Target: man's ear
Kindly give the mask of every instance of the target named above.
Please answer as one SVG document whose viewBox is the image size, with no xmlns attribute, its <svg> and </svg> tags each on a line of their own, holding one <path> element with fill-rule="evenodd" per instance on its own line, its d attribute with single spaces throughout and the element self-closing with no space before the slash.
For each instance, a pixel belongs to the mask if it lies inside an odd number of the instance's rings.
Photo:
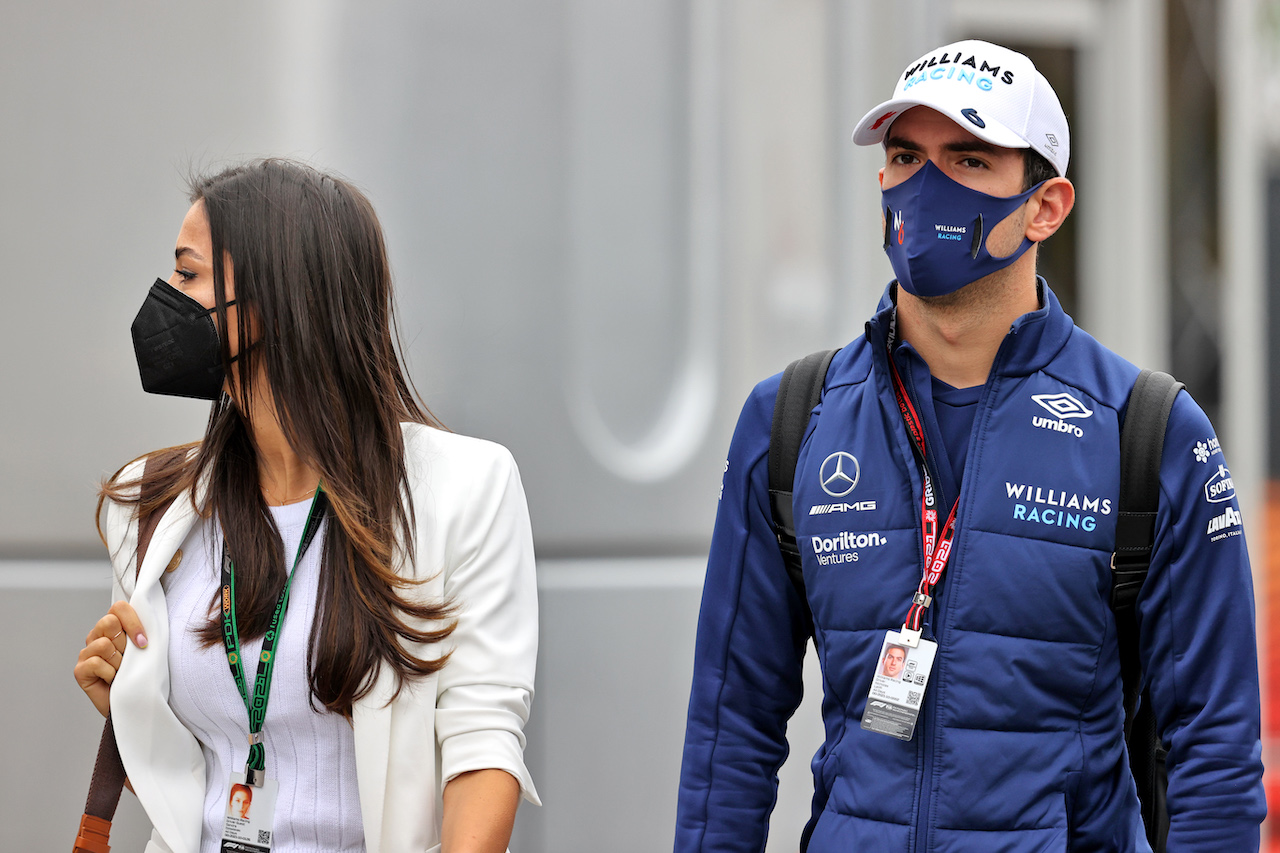
<svg viewBox="0 0 1280 853">
<path fill-rule="evenodd" d="M 1028 201 L 1028 216 L 1026 220 L 1025 236 L 1034 242 L 1042 242 L 1055 233 L 1062 225 L 1073 208 L 1075 197 L 1074 187 L 1070 181 L 1060 176 L 1047 180 Z"/>
</svg>

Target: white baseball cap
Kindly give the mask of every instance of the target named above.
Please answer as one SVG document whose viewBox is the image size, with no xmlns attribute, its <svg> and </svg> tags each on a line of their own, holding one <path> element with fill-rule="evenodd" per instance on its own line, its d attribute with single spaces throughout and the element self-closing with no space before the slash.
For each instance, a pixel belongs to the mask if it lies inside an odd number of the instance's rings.
<svg viewBox="0 0 1280 853">
<path fill-rule="evenodd" d="M 933 50 L 909 65 L 900 77 L 892 98 L 869 111 L 853 130 L 853 141 L 861 146 L 881 143 L 894 119 L 914 106 L 925 106 L 942 113 L 979 138 L 1004 148 L 1030 148 L 1043 155 L 1062 177 L 1066 173 L 1070 148 L 1069 125 L 1058 99 L 1050 84 L 1026 56 L 1001 46 L 978 40 L 964 40 Z"/>
</svg>

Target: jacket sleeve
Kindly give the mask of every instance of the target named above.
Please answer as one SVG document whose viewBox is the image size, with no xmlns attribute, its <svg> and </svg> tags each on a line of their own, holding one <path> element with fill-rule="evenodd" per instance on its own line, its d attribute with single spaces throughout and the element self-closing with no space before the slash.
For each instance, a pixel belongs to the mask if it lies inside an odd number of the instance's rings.
<svg viewBox="0 0 1280 853">
<path fill-rule="evenodd" d="M 532 535 L 524 493 L 515 463 L 505 448 L 485 442 L 482 446 L 491 450 L 478 460 L 469 495 L 460 498 L 468 507 L 460 513 L 452 538 L 444 585 L 445 596 L 457 606 L 457 626 L 450 636 L 451 658 L 439 674 L 436 720 L 443 784 L 469 770 L 504 769 L 518 780 L 524 798 L 541 805 L 523 758 L 525 733 L 533 693 L 538 634 L 538 611 Z"/>
<path fill-rule="evenodd" d="M 1169 756 L 1169 853 L 1258 850 L 1260 825 L 1266 811 L 1262 782 L 1259 685 L 1253 589 L 1241 517 L 1226 463 L 1207 417 L 1185 392 L 1177 398 L 1166 433 L 1161 470 L 1161 495 L 1151 569 L 1138 602 L 1139 649 L 1153 707 Z"/>
<path fill-rule="evenodd" d="M 801 700 L 803 656 L 807 639 L 800 598 L 788 578 L 771 525 L 767 486 L 767 455 L 772 409 L 778 386 L 777 376 L 758 386 L 742 411 L 727 459 L 703 591 L 679 792 L 675 848 L 678 853 L 710 851 L 763 851 L 777 787 L 777 771 L 787 755 L 786 724 Z"/>
</svg>

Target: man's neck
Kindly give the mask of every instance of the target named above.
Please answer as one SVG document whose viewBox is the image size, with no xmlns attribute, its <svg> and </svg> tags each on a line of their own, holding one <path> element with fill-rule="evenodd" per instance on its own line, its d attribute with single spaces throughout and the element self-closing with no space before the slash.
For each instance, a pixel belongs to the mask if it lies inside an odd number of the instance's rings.
<svg viewBox="0 0 1280 853">
<path fill-rule="evenodd" d="M 984 384 L 1000 346 L 1012 323 L 1025 314 L 1040 308 L 1032 250 L 1007 268 L 962 288 L 949 296 L 921 299 L 899 289 L 897 303 L 898 330 L 902 339 L 909 342 L 929 367 L 933 377 L 954 387 L 965 388 Z"/>
</svg>

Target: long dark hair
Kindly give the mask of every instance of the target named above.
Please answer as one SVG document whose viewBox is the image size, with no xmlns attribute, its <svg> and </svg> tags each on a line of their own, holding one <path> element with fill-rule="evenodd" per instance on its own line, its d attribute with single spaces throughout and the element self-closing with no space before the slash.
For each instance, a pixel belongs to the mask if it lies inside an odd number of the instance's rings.
<svg viewBox="0 0 1280 853">
<path fill-rule="evenodd" d="M 448 656 L 422 659 L 404 646 L 436 644 L 454 630 L 449 602 L 410 600 L 400 593 L 423 579 L 397 573 L 397 559 L 413 565 L 415 523 L 404 458 L 402 422 L 441 426 L 417 400 L 397 353 L 391 275 L 380 224 L 366 195 L 345 181 L 296 162 L 268 158 L 191 180 L 190 201 L 203 203 L 210 227 L 216 312 L 221 330 L 228 328 L 225 257 L 231 258 L 239 317 L 238 356 L 233 362 L 225 334 L 221 342 L 223 364 L 236 381 L 238 400 L 247 401 L 265 390 L 290 446 L 322 479 L 331 509 L 323 553 L 317 614 L 311 632 L 308 666 L 312 696 L 329 710 L 350 716 L 353 703 L 370 692 L 380 666 L 391 666 L 400 689 L 406 680 L 439 671 Z M 263 498 L 248 412 L 225 396 L 213 404 L 203 441 L 169 455 L 148 478 L 148 499 L 139 499 L 138 481 L 122 482 L 118 472 L 101 487 L 99 515 L 103 498 L 132 504 L 143 514 L 208 482 L 202 514 L 216 516 L 236 566 L 236 605 L 241 640 L 263 635 L 287 573 L 281 537 Z M 200 632 L 205 643 L 221 642 L 221 623 L 212 619 Z M 267 389 L 254 389 L 255 377 L 265 377 Z"/>
</svg>

